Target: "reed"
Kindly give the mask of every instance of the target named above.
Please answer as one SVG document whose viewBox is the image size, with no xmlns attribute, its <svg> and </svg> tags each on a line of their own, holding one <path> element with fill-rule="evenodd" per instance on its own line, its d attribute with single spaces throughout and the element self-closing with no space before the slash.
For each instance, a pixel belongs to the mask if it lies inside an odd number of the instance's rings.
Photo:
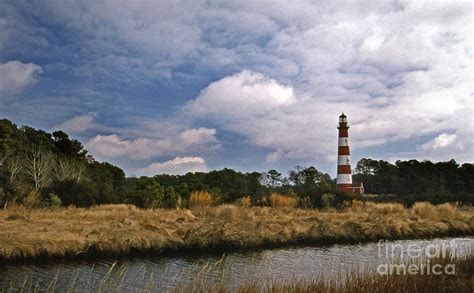
<svg viewBox="0 0 474 293">
<path fill-rule="evenodd" d="M 455 275 L 399 274 L 379 275 L 374 267 L 363 271 L 357 270 L 351 270 L 340 273 L 345 276 L 334 279 L 325 278 L 324 275 L 316 275 L 311 278 L 305 279 L 256 280 L 241 284 L 236 287 L 232 288 L 225 281 L 225 271 L 213 275 L 216 277 L 209 277 L 211 270 L 219 270 L 219 265 L 225 257 L 213 264 L 206 263 L 196 275 L 194 279 L 175 279 L 166 289 L 159 282 L 159 278 L 151 273 L 146 274 L 140 287 L 133 290 L 141 292 L 155 292 L 159 291 L 178 292 L 225 292 L 232 291 L 246 293 L 269 292 L 321 292 L 344 293 L 386 292 L 390 293 L 447 292 L 471 292 L 474 287 L 474 255 L 470 254 L 459 258 L 452 259 L 448 256 L 441 256 L 429 259 L 431 266 L 439 264 L 443 267 L 447 264 L 455 265 Z M 127 267 L 113 262 L 107 270 L 100 272 L 91 271 L 89 276 L 81 275 L 78 271 L 74 272 L 66 279 L 60 279 L 59 275 L 64 276 L 59 270 L 54 278 L 41 286 L 33 276 L 25 275 L 19 276 L 6 282 L 0 283 L 0 292 L 90 292 L 127 292 L 124 281 L 128 273 Z M 419 259 L 418 263 L 426 264 L 428 259 Z M 86 280 L 96 274 L 97 280 Z"/>
<path fill-rule="evenodd" d="M 199 208 L 210 207 L 212 203 L 212 196 L 209 192 L 205 191 L 195 191 L 191 193 L 188 204 L 190 209 L 195 208 Z"/>
<path fill-rule="evenodd" d="M 323 277 L 319 276 L 311 280 L 276 281 L 272 281 L 264 283 L 258 282 L 241 286 L 238 291 L 247 293 L 264 292 L 316 292 L 351 293 L 380 292 L 400 293 L 437 292 L 471 292 L 474 287 L 474 254 L 461 258 L 452 259 L 448 256 L 432 258 L 428 260 L 432 266 L 440 264 L 443 268 L 446 264 L 451 264 L 455 266 L 457 272 L 453 275 L 413 274 L 400 274 L 380 275 L 376 273 L 375 269 L 362 272 L 358 271 L 348 271 L 346 280 L 328 280 Z M 418 264 L 422 263 L 426 265 L 428 259 L 419 259 Z"/>
<path fill-rule="evenodd" d="M 413 213 L 421 218 L 422 218 L 430 219 L 437 218 L 438 214 L 437 210 L 435 208 L 431 203 L 425 202 L 418 202 L 413 205 L 412 209 Z"/>
<path fill-rule="evenodd" d="M 297 203 L 297 202 L 296 198 L 285 195 L 284 195 L 277 193 L 272 193 L 269 198 L 270 204 L 273 207 L 295 207 Z"/>
<path fill-rule="evenodd" d="M 397 214 L 403 214 L 409 211 L 402 204 L 396 203 L 376 203 L 368 201 L 353 200 L 348 206 L 348 210 L 352 212 L 367 212 L 384 215 Z"/>
<path fill-rule="evenodd" d="M 237 201 L 237 205 L 243 207 L 250 207 L 252 204 L 251 197 L 249 196 L 245 196 L 243 197 L 238 200 Z"/>
</svg>

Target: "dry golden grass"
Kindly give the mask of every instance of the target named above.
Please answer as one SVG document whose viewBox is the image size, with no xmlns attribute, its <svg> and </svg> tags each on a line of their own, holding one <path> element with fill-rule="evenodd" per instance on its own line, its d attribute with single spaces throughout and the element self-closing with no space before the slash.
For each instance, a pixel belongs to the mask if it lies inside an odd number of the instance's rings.
<svg viewBox="0 0 474 293">
<path fill-rule="evenodd" d="M 431 203 L 425 202 L 416 202 L 412 207 L 412 209 L 413 213 L 421 218 L 436 218 L 438 214 L 437 210 L 435 208 Z"/>
<path fill-rule="evenodd" d="M 394 214 L 403 214 L 408 211 L 402 204 L 396 203 L 376 203 L 372 202 L 364 201 L 353 200 L 351 204 L 348 208 L 349 211 L 356 212 L 368 212 L 372 213 L 385 215 Z"/>
<path fill-rule="evenodd" d="M 27 209 L 31 209 L 37 207 L 40 201 L 39 193 L 35 190 L 32 190 L 24 200 L 24 204 Z"/>
<path fill-rule="evenodd" d="M 272 193 L 269 198 L 270 204 L 273 207 L 295 207 L 297 203 L 297 199 L 293 197 L 288 196 L 277 193 Z"/>
<path fill-rule="evenodd" d="M 189 201 L 189 208 L 199 208 L 210 207 L 212 203 L 212 196 L 209 192 L 205 191 L 195 191 L 191 193 Z"/>
<path fill-rule="evenodd" d="M 245 207 L 250 207 L 252 204 L 251 197 L 249 196 L 245 196 L 237 200 L 237 202 L 236 202 L 238 206 Z"/>
<path fill-rule="evenodd" d="M 176 202 L 176 209 L 179 210 L 183 209 L 185 207 L 185 203 L 184 199 L 180 196 L 179 196 Z"/>
<path fill-rule="evenodd" d="M 311 201 L 309 197 L 305 197 L 300 199 L 300 204 L 298 205 L 302 208 L 307 209 L 311 208 L 312 204 L 311 205 Z"/>
<path fill-rule="evenodd" d="M 474 235 L 474 209 L 470 207 L 459 207 L 452 205 L 429 206 L 425 204 L 416 205 L 410 209 L 406 209 L 396 204 L 379 204 L 367 203 L 361 204 L 356 202 L 354 206 L 341 211 L 300 209 L 288 207 L 275 208 L 267 207 L 239 207 L 232 205 L 225 205 L 214 207 L 206 207 L 206 213 L 186 210 L 176 210 L 154 209 L 144 210 L 128 205 L 105 205 L 88 208 L 67 208 L 50 210 L 44 209 L 28 210 L 20 206 L 14 206 L 0 211 L 0 260 L 9 261 L 20 259 L 80 257 L 87 255 L 121 255 L 137 253 L 159 253 L 167 251 L 193 250 L 219 248 L 248 248 L 272 245 L 332 243 L 337 242 L 370 241 L 381 239 L 422 238 L 427 237 L 453 235 Z"/>
</svg>

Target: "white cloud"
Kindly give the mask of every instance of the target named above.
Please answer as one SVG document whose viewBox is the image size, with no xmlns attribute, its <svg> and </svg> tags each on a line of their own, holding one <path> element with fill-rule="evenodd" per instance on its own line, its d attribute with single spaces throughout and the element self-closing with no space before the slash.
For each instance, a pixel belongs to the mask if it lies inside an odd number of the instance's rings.
<svg viewBox="0 0 474 293">
<path fill-rule="evenodd" d="M 219 147 L 218 141 L 216 137 L 216 130 L 207 128 L 199 128 L 195 129 L 188 129 L 176 134 L 176 135 L 158 139 L 152 138 L 142 137 L 134 139 L 122 139 L 117 134 L 107 135 L 98 135 L 91 139 L 86 143 L 86 147 L 95 155 L 106 158 L 126 157 L 132 159 L 141 160 L 145 160 L 164 155 L 174 155 L 191 151 L 208 151 Z"/>
<path fill-rule="evenodd" d="M 194 115 L 204 114 L 206 115 L 211 114 L 228 117 L 235 117 L 235 118 L 259 115 L 277 110 L 280 106 L 290 105 L 295 99 L 292 88 L 279 84 L 276 80 L 267 78 L 263 74 L 245 70 L 239 73 L 224 78 L 218 81 L 212 83 L 202 91 L 198 97 L 185 106 Z"/>
<path fill-rule="evenodd" d="M 97 113 L 87 113 L 87 114 L 76 116 L 64 122 L 57 127 L 67 132 L 83 132 L 93 127 L 94 123 L 94 119 L 97 115 Z"/>
<path fill-rule="evenodd" d="M 31 86 L 35 84 L 37 80 L 37 75 L 43 72 L 41 67 L 35 64 L 31 63 L 23 63 L 17 60 L 12 60 L 14 61 L 9 61 L 0 65 L 0 97 L 15 95 L 21 92 L 26 88 Z"/>
<path fill-rule="evenodd" d="M 421 150 L 436 150 L 450 148 L 453 150 L 458 149 L 458 150 L 463 147 L 458 141 L 457 135 L 456 134 L 452 134 L 442 133 L 433 139 L 422 145 L 420 147 Z"/>
<path fill-rule="evenodd" d="M 438 161 L 443 160 L 449 160 L 453 158 L 460 162 L 472 162 L 474 159 L 474 151 L 472 143 L 472 131 L 461 130 L 454 133 L 442 133 L 437 136 L 418 146 L 417 157 Z"/>
<path fill-rule="evenodd" d="M 370 52 L 378 50 L 382 45 L 385 40 L 386 39 L 382 36 L 378 34 L 374 34 L 366 38 L 363 42 L 361 46 L 361 50 L 364 51 Z"/>
<path fill-rule="evenodd" d="M 184 174 L 190 172 L 203 172 L 208 171 L 207 165 L 205 160 L 201 157 L 192 157 L 186 156 L 184 157 L 176 157 L 173 159 L 168 161 L 162 162 L 153 163 L 146 167 L 141 169 L 136 170 L 138 174 L 141 174 L 151 176 L 158 174 L 170 174 L 177 175 Z"/>
</svg>

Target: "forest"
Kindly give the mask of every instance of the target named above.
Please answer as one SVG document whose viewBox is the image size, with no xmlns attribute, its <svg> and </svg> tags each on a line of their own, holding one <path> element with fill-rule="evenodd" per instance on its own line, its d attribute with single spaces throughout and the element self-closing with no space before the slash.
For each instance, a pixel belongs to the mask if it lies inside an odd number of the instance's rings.
<svg viewBox="0 0 474 293">
<path fill-rule="evenodd" d="M 205 191 L 213 195 L 213 204 L 233 203 L 244 198 L 250 199 L 252 205 L 267 205 L 266 199 L 272 192 L 293 197 L 299 206 L 311 208 L 331 207 L 338 208 L 351 199 L 348 195 L 335 191 L 335 181 L 327 174 L 321 172 L 313 166 L 297 166 L 284 175 L 277 171 L 243 173 L 228 168 L 206 172 L 188 173 L 184 175 L 172 175 L 162 174 L 151 177 L 127 177 L 122 169 L 106 162 L 98 162 L 89 154 L 80 141 L 71 138 L 64 132 L 60 130 L 50 133 L 27 126 L 18 126 L 7 119 L 0 119 L 0 205 L 5 206 L 11 203 L 22 204 L 28 207 L 53 207 L 66 206 L 87 207 L 98 204 L 117 203 L 133 204 L 142 208 L 174 208 L 178 205 L 185 206 L 193 191 Z M 411 160 L 407 161 L 397 161 L 393 164 L 386 161 L 363 158 L 355 165 L 353 181 L 363 182 L 366 194 L 361 199 L 383 202 L 399 202 L 409 207 L 418 201 L 426 201 L 436 204 L 448 202 L 456 202 L 473 205 L 474 199 L 474 164 L 470 163 L 459 164 L 455 161 L 437 162 Z"/>
</svg>

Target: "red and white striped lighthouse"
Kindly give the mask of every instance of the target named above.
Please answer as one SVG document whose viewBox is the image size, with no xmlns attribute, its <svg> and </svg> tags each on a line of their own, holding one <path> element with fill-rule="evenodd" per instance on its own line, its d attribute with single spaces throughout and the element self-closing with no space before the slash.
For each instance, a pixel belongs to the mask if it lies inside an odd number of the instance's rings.
<svg viewBox="0 0 474 293">
<path fill-rule="evenodd" d="M 351 194 L 353 193 L 352 184 L 352 180 L 350 160 L 349 139 L 348 132 L 349 126 L 347 120 L 347 116 L 343 113 L 339 117 L 339 124 L 338 128 L 339 132 L 338 145 L 338 162 L 337 171 L 336 190 L 344 192 Z"/>
</svg>

